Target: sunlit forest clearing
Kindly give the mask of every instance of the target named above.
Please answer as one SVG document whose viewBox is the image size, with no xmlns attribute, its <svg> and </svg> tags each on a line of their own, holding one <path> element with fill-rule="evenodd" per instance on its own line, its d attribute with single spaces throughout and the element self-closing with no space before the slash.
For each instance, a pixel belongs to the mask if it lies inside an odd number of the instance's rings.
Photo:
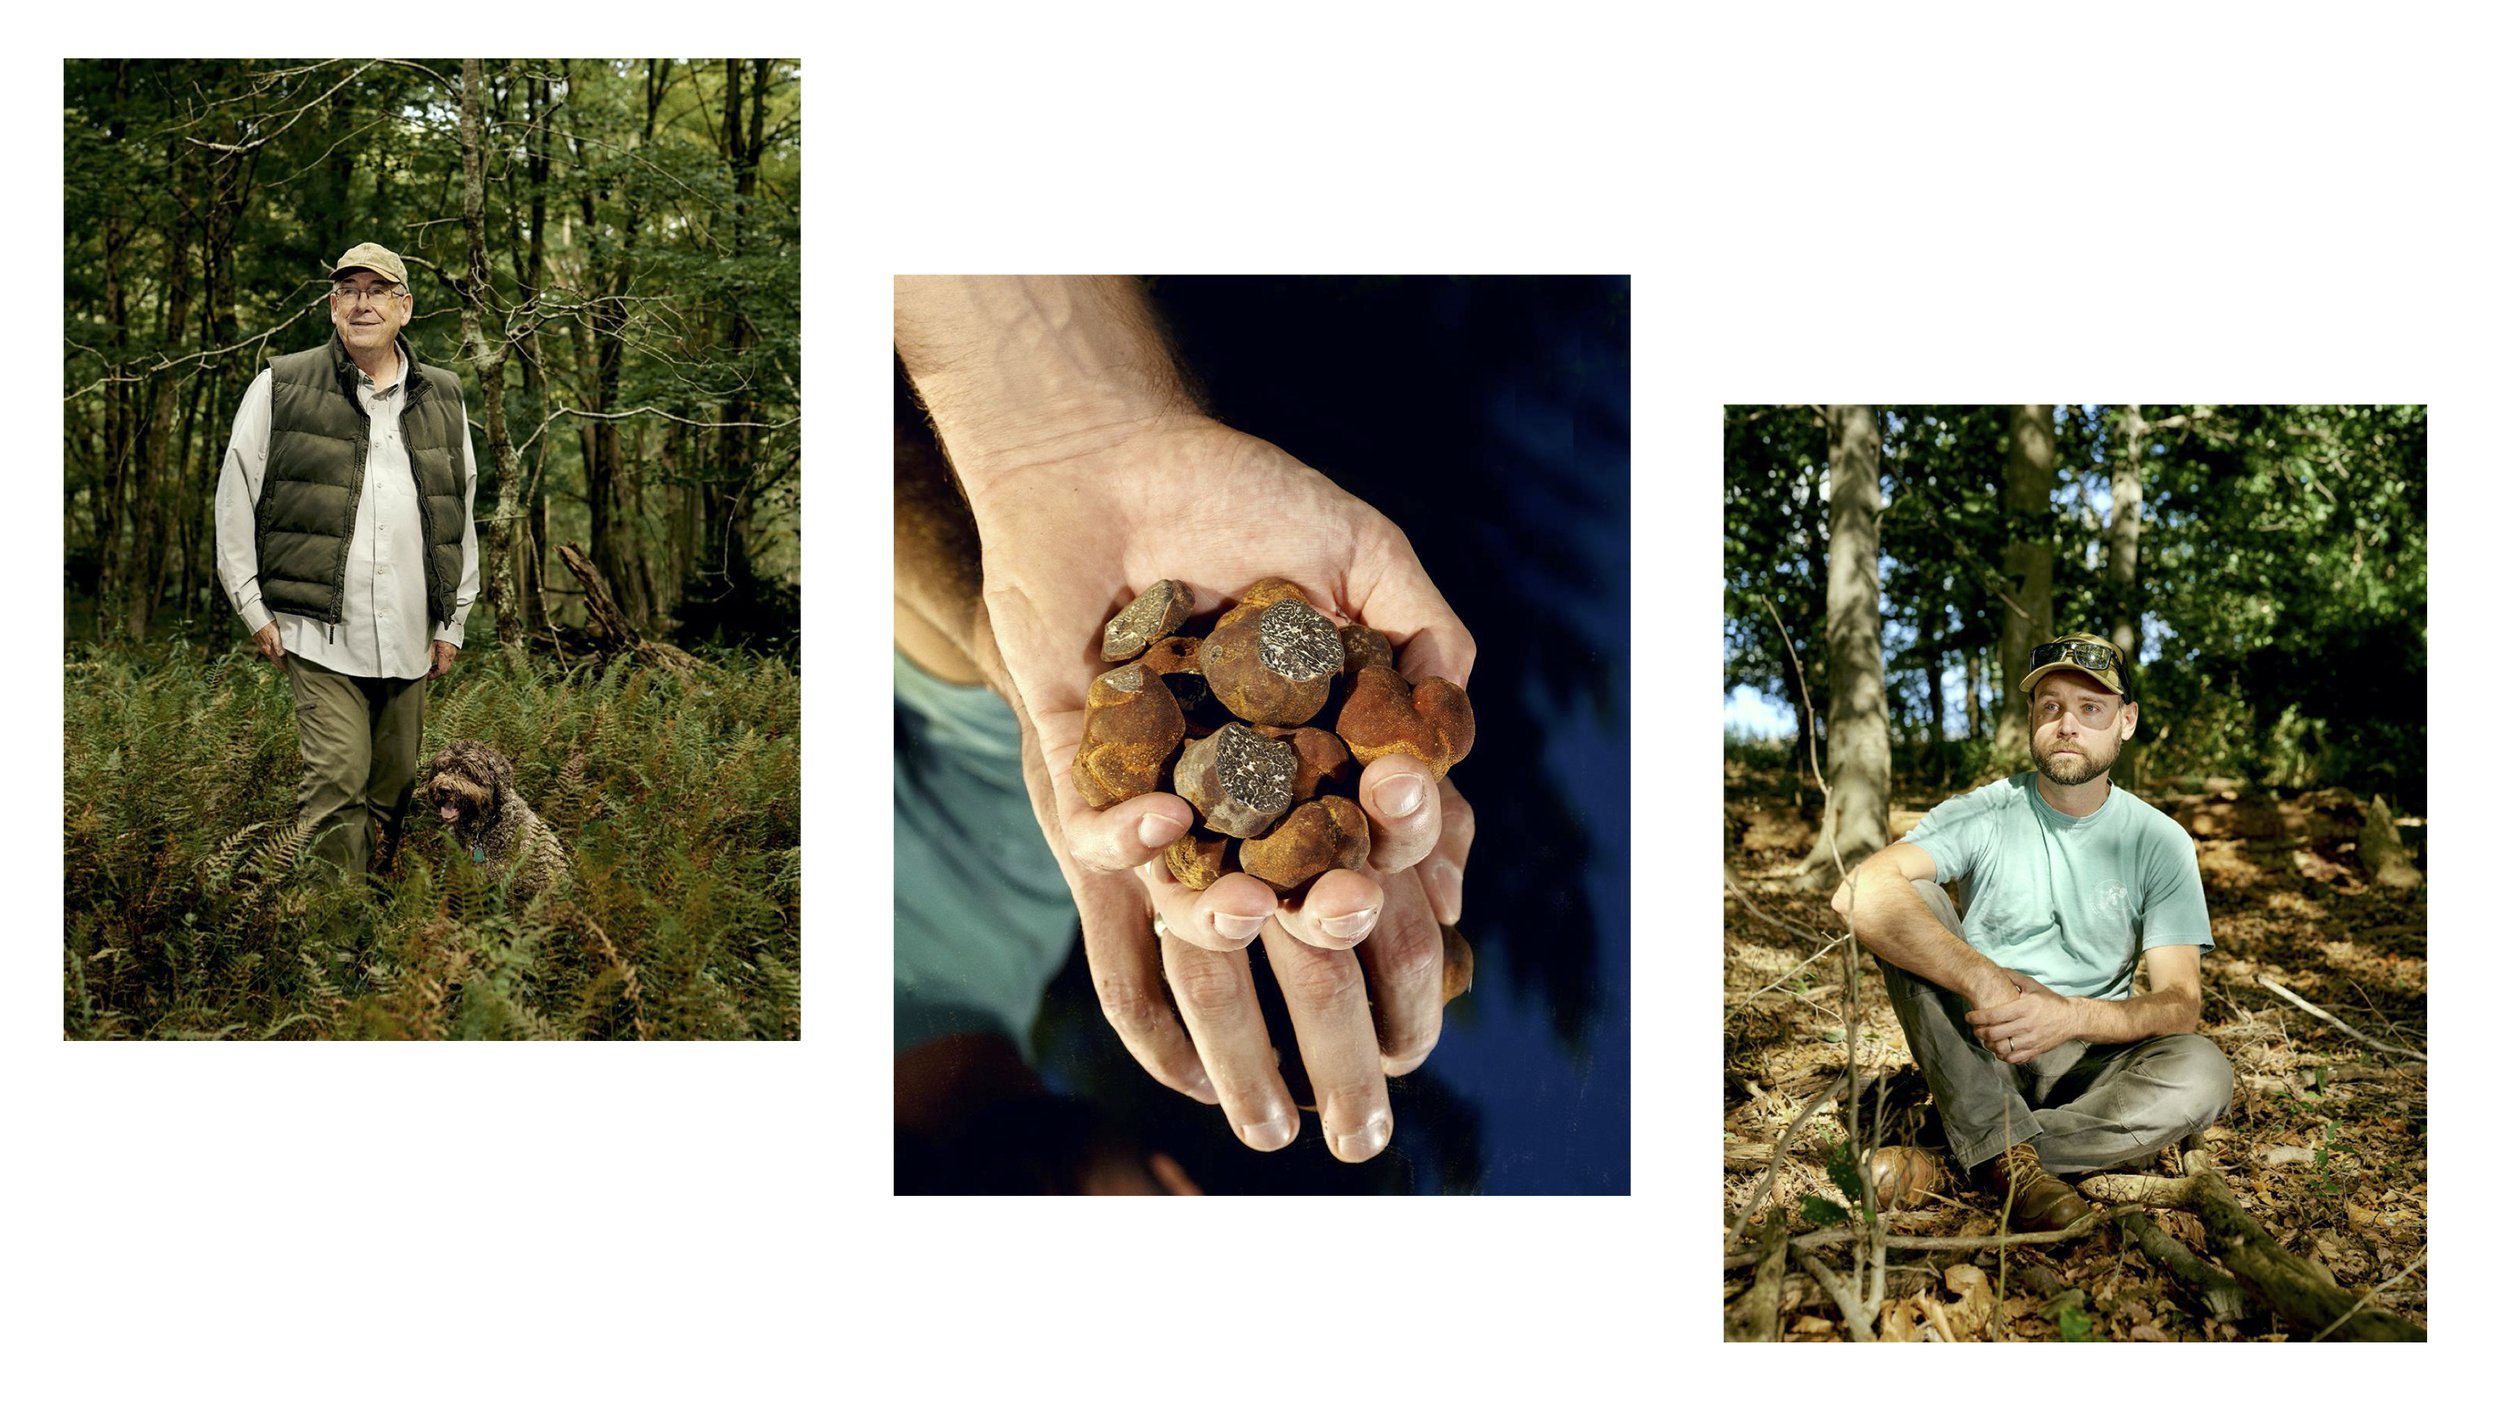
<svg viewBox="0 0 2500 1406">
<path fill-rule="evenodd" d="M 1790 728 L 1729 731 L 1725 770 L 1725 1281 L 1731 1338 L 2208 1340 L 2419 1337 L 2427 1305 L 2426 414 L 2420 407 L 1730 407 L 1726 422 L 1726 679 L 1791 713 Z M 2111 776 L 2192 836 L 2216 945 L 2202 960 L 2201 1032 L 2228 1056 L 2237 1082 L 2231 1110 L 2201 1140 L 2163 1153 L 2151 1181 L 2084 1180 L 2095 1214 L 2063 1232 L 2003 1238 L 1997 1198 L 1961 1179 L 1917 1209 L 1875 1210 L 1854 1153 L 1914 1138 L 1927 1095 L 1877 970 L 1828 902 L 1838 877 L 1954 795 L 2033 766 L 2021 680 L 2031 647 L 2069 630 L 2105 635 L 2135 658 L 2143 725 Z"/>
</svg>

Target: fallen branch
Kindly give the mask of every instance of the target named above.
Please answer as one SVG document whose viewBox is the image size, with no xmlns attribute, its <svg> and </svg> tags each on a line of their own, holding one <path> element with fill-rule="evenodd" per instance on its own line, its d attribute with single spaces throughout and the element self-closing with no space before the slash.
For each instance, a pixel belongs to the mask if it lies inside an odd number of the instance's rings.
<svg viewBox="0 0 2500 1406">
<path fill-rule="evenodd" d="M 2233 1321 L 2249 1316 L 2250 1308 L 2246 1291 L 2237 1280 L 2196 1257 L 2185 1245 L 2166 1233 L 2140 1212 L 2129 1212 L 2118 1217 L 2118 1222 L 2144 1251 L 2147 1257 L 2199 1296 L 2214 1318 Z"/>
<path fill-rule="evenodd" d="M 2399 1314 L 2369 1307 L 2316 1265 L 2287 1251 L 2247 1213 L 2208 1158 L 2199 1150 L 2185 1158 L 2190 1174 L 2181 1178 L 2123 1175 L 2086 1178 L 2078 1187 L 2088 1198 L 2121 1195 L 2149 1204 L 2176 1207 L 2194 1215 L 2204 1224 L 2206 1241 L 2241 1286 L 2280 1317 L 2326 1336 L 2330 1332 L 2363 1341 L 2417 1341 L 2425 1338 L 2424 1328 Z"/>
<path fill-rule="evenodd" d="M 1817 1281 L 1841 1313 L 1854 1341 L 1875 1342 L 1877 1337 L 1868 1311 L 1840 1282 L 1835 1272 L 1811 1255 L 1803 1252 L 1799 1247 L 1800 1242 L 1791 1241 L 1790 1253 Z"/>
<path fill-rule="evenodd" d="M 1766 1222 L 1758 1246 L 1760 1268 L 1753 1283 L 1726 1312 L 1725 1341 L 1769 1342 L 1778 1340 L 1778 1313 L 1784 1285 L 1787 1233 L 1784 1218 L 1774 1216 Z"/>
<path fill-rule="evenodd" d="M 2288 1077 L 2242 1074 L 2240 1078 L 2242 1086 L 2252 1092 L 2267 1093 L 2283 1092 L 2296 1088 L 2322 1088 L 2329 1083 L 2399 1083 L 2420 1080 L 2426 1075 L 2427 1065 L 2421 1062 L 2389 1065 L 2335 1065 L 2296 1070 Z"/>
<path fill-rule="evenodd" d="M 1775 1181 L 1778 1164 L 1797 1131 L 1847 1082 L 1848 1074 L 1845 1070 L 1793 1118 L 1769 1153 L 1764 1174 L 1746 1205 L 1731 1225 L 1729 1233 L 1731 1246 L 1763 1202 Z"/>
<path fill-rule="evenodd" d="M 1890 1250 L 1911 1253 L 1971 1252 L 1991 1250 L 2000 1247 L 2058 1243 L 2082 1237 L 2101 1228 L 2112 1216 L 2141 1207 L 2127 1205 L 2097 1208 L 2063 1229 L 2053 1231 L 2014 1233 L 2004 1235 L 1917 1237 L 1887 1233 L 1885 1243 Z M 1792 1254 L 1850 1242 L 1860 1232 L 1845 1226 L 1790 1239 Z M 1741 1269 L 1757 1262 L 1753 1254 L 1738 1253 L 1725 1256 L 1722 1270 Z"/>
<path fill-rule="evenodd" d="M 2306 1012 L 2319 1018 L 2365 1044 L 2382 1052 L 2407 1056 L 2417 1060 L 2428 1061 L 2425 1052 L 2408 1047 L 2385 1044 L 2364 1034 L 2345 1022 L 2313 1004 L 2270 978 L 2261 975 L 2256 979 L 2259 985 Z"/>
</svg>

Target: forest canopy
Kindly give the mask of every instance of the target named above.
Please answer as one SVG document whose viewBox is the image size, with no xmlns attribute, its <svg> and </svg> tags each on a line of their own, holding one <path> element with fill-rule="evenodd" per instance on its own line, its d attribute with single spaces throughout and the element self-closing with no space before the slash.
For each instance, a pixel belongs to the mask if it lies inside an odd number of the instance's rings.
<svg viewBox="0 0 2500 1406">
<path fill-rule="evenodd" d="M 2107 636 L 2135 658 L 2145 724 L 2127 762 L 2135 774 L 2169 778 L 2221 774 L 2279 788 L 2342 786 L 2416 809 L 2426 804 L 2427 411 L 2419 406 L 2068 405 L 2023 407 L 1877 406 L 1882 699 L 1896 768 L 1956 785 L 2021 762 L 2019 668 L 2009 677 L 2009 652 L 2072 630 Z M 1820 407 L 1729 407 L 1724 420 L 1725 687 L 1748 686 L 1827 727 L 1834 665 L 1827 621 L 1835 513 L 1831 466 L 1841 437 Z"/>
<path fill-rule="evenodd" d="M 405 334 L 418 360 L 459 372 L 480 470 L 476 503 L 484 584 L 470 639 L 523 639 L 581 625 L 584 583 L 557 560 L 560 545 L 581 543 L 632 630 L 779 648 L 794 644 L 798 574 L 799 72 L 790 59 L 417 61 L 70 61 L 65 75 L 65 551 L 71 640 L 142 641 L 182 620 L 222 629 L 232 616 L 215 582 L 211 500 L 237 402 L 267 357 L 321 344 L 331 260 L 367 239 L 391 247 L 408 265 L 415 312 Z"/>
</svg>

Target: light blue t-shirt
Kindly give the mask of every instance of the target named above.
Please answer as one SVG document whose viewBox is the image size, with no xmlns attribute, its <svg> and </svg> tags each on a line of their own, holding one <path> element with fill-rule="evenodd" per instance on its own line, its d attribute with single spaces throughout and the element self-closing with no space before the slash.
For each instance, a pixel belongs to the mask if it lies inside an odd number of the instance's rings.
<svg viewBox="0 0 2500 1406">
<path fill-rule="evenodd" d="M 1016 718 L 1006 702 L 985 687 L 949 684 L 929 676 L 895 651 L 894 867 L 894 1047 L 897 1051 L 955 1033 L 1011 1037 L 1030 1062 L 1030 1034 L 1045 989 L 1075 946 L 1077 916 L 1068 888 L 1040 828 L 1023 783 Z"/>
<path fill-rule="evenodd" d="M 1952 798 L 1937 807 L 1905 837 L 1933 859 L 1939 885 L 1964 879 L 1964 937 L 1978 953 L 2068 996 L 2118 1000 L 2130 995 L 2140 950 L 2181 944 L 2211 949 L 2213 940 L 2192 838 L 2177 822 L 2116 785 L 2093 814 L 2077 818 L 2055 810 L 2036 793 L 2036 772 L 2024 772 Z"/>
</svg>

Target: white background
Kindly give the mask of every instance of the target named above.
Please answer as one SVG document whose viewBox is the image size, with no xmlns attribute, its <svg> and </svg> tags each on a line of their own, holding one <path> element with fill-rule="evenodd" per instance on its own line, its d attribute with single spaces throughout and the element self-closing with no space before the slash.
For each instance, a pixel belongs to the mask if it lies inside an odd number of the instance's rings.
<svg viewBox="0 0 2500 1406">
<path fill-rule="evenodd" d="M 19 217 L 7 234 L 22 315 L 8 346 L 28 503 L 4 564 L 19 635 L 5 692 L 17 793 L 0 806 L 16 930 L 5 946 L 0 1383 L 43 1400 L 871 1400 L 1678 1399 L 1692 1392 L 1953 1392 L 1957 1373 L 1821 1375 L 1719 1343 L 1719 405 L 1752 402 L 2409 401 L 2433 406 L 2434 599 L 2441 616 L 2491 599 L 2491 29 L 2452 6 L 1711 7 L 1339 5 L 809 8 L 810 18 L 649 19 L 645 7 L 299 10 L 280 23 L 144 5 L 22 44 L 48 54 L 316 53 L 457 34 L 494 53 L 795 51 L 805 60 L 807 1039 L 760 1048 L 83 1047 L 60 1039 L 59 875 L 60 539 L 44 512 L 58 478 L 58 71 L 30 61 L 7 91 Z M 1633 1195 L 1622 1198 L 1431 1202 L 934 1202 L 891 1199 L 885 656 L 890 432 L 890 275 L 898 271 L 1631 273 L 1634 285 L 1636 958 Z M 2432 1354 L 2460 1373 L 2489 1306 L 2473 1030 L 2491 975 L 2489 917 L 2451 879 L 2434 899 L 2437 1245 Z M 2436 1401 L 2462 1388 L 2411 1355 L 2243 1347 L 2170 1354 L 2102 1379 L 2116 1393 L 2303 1384 L 2314 1392 L 2395 1380 Z M 2489 843 L 2477 767 L 2482 652 L 2433 649 L 2433 802 L 2455 873 Z"/>
</svg>

